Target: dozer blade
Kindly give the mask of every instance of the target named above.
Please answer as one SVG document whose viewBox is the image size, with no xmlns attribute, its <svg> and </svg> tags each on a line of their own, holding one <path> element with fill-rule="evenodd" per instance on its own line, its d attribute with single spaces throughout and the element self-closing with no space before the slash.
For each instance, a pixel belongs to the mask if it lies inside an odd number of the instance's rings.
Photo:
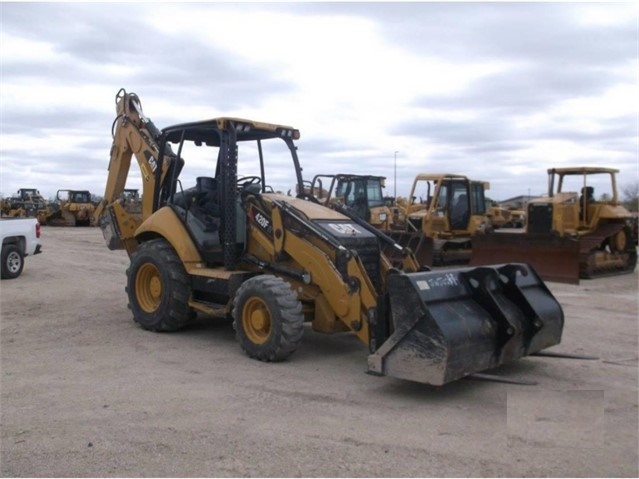
<svg viewBox="0 0 639 479">
<path fill-rule="evenodd" d="M 415 256 L 420 266 L 433 266 L 434 258 L 434 240 L 420 232 L 392 231 L 384 231 L 389 236 L 398 244 L 403 247 L 409 248 Z M 390 246 L 384 246 L 383 252 L 393 264 L 401 264 L 402 258 L 398 253 L 396 249 Z"/>
<path fill-rule="evenodd" d="M 469 265 L 474 266 L 514 262 L 521 263 L 526 263 L 532 266 L 539 275 L 546 281 L 579 284 L 580 272 L 580 248 L 579 241 L 573 238 L 550 235 L 523 233 L 496 233 L 477 234 L 472 237 L 472 253 Z"/>
<path fill-rule="evenodd" d="M 390 376 L 435 385 L 442 385 L 474 373 L 487 370 L 558 344 L 561 339 L 564 321 L 562 308 L 541 279 L 530 266 L 523 264 L 507 264 L 483 267 L 389 275 L 387 279 L 393 327 L 393 332 L 383 344 L 368 357 L 369 373 Z"/>
</svg>

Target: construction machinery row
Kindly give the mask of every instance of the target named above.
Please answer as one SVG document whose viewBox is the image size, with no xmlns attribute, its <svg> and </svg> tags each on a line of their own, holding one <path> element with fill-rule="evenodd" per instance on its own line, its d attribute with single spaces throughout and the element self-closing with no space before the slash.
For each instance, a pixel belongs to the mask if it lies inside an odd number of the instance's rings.
<svg viewBox="0 0 639 479">
<path fill-rule="evenodd" d="M 92 200 L 92 194 L 87 190 L 75 190 L 63 189 L 57 191 L 55 200 L 51 202 L 44 198 L 36 188 L 20 188 L 15 195 L 3 199 L 0 203 L 0 215 L 6 217 L 36 217 L 41 225 L 56 226 L 95 226 L 93 220 L 96 204 Z M 137 189 L 127 189 L 122 194 L 123 198 L 132 206 L 141 203 Z"/>
<path fill-rule="evenodd" d="M 606 275 L 632 273 L 636 266 L 637 218 L 622 206 L 617 194 L 616 177 L 618 170 L 609 168 L 577 167 L 549 169 L 549 195 L 529 201 L 524 211 L 486 205 L 485 191 L 490 185 L 486 182 L 471 180 L 462 175 L 444 174 L 417 174 L 408 199 L 404 204 L 384 204 L 382 190 L 385 178 L 380 176 L 339 174 L 335 175 L 317 175 L 311 184 L 311 193 L 328 206 L 342 205 L 390 236 L 399 244 L 412 249 L 421 265 L 432 266 L 459 264 L 479 265 L 509 262 L 531 263 L 544 280 L 579 283 L 580 278 L 593 278 Z M 594 175 L 608 175 L 612 194 L 608 199 L 595 200 L 591 180 Z M 576 178 L 581 196 L 565 186 L 567 177 Z M 322 191 L 322 184 L 328 177 L 333 179 L 328 190 Z M 395 257 L 393 248 L 387 247 L 386 252 L 391 259 Z"/>
<path fill-rule="evenodd" d="M 116 96 L 116 118 L 104 197 L 94 214 L 110 250 L 126 249 L 131 261 L 126 273 L 126 290 L 134 321 L 147 331 L 176 331 L 202 316 L 231 318 L 238 342 L 248 356 L 263 361 L 282 361 L 299 347 L 307 323 L 315 331 L 327 333 L 351 332 L 368 347 L 368 373 L 440 385 L 484 371 L 561 343 L 564 320 L 562 308 L 533 268 L 525 264 L 509 263 L 435 271 L 421 264 L 415 254 L 343 204 L 326 205 L 312 193 L 304 180 L 296 146 L 301 133 L 293 127 L 230 117 L 180 124 L 159 130 L 143 113 L 139 96 L 121 89 Z M 273 165 L 281 166 L 283 158 L 290 157 L 291 173 L 296 183 L 296 196 L 274 193 L 269 182 Z M 123 196 L 133 157 L 138 162 L 142 184 L 141 209 L 132 209 Z M 358 185 L 345 177 L 343 187 L 335 184 L 336 189 L 355 199 Z M 192 165 L 211 174 L 188 176 Z M 368 220 L 386 221 L 381 214 L 373 212 Z M 459 196 L 452 186 L 447 201 Z M 316 180 L 319 190 L 332 189 Z M 408 220 L 422 209 L 408 212 Z M 392 260 L 384 250 L 394 250 Z"/>
</svg>

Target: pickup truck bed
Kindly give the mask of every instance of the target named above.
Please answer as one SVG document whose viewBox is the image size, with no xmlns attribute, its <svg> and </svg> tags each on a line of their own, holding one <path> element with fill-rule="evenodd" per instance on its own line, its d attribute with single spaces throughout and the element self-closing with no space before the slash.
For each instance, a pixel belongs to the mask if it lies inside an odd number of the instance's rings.
<svg viewBox="0 0 639 479">
<path fill-rule="evenodd" d="M 24 257 L 39 254 L 43 251 L 40 241 L 40 224 L 36 218 L 0 218 L 0 236 L 2 240 L 1 261 L 1 279 L 12 279 L 17 278 L 21 274 L 24 267 Z"/>
</svg>

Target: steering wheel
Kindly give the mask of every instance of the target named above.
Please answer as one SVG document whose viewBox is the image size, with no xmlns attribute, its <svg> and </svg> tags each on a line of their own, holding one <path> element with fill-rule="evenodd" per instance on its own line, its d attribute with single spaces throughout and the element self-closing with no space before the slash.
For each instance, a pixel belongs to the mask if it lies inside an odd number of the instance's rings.
<svg viewBox="0 0 639 479">
<path fill-rule="evenodd" d="M 258 194 L 262 192 L 261 179 L 259 176 L 246 176 L 238 178 L 237 179 L 236 187 L 238 192 L 243 196 L 247 194 Z"/>
<path fill-rule="evenodd" d="M 256 184 L 260 184 L 261 182 L 261 177 L 257 176 L 244 176 L 246 177 L 241 177 L 237 178 L 237 185 L 240 186 L 245 187 L 249 185 Z"/>
</svg>

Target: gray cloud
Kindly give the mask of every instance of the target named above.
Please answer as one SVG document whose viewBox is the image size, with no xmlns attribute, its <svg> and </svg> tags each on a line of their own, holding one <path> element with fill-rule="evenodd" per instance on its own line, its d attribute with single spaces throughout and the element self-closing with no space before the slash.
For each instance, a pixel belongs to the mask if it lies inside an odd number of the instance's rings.
<svg viewBox="0 0 639 479">
<path fill-rule="evenodd" d="M 300 108 L 299 118 L 282 119 L 301 128 L 300 154 L 306 175 L 333 172 L 381 174 L 390 178 L 386 191 L 393 190 L 393 149 L 414 150 L 413 145 L 429 144 L 430 154 L 408 163 L 409 151 L 402 151 L 398 159 L 397 181 L 399 193 L 406 192 L 415 174 L 424 171 L 450 171 L 490 180 L 496 197 L 514 196 L 534 183 L 545 184 L 545 167 L 539 166 L 539 172 L 526 178 L 505 172 L 505 168 L 532 164 L 524 152 L 541 140 L 561 140 L 589 150 L 589 161 L 614 162 L 626 175 L 619 183 L 634 181 L 637 173 L 637 117 L 626 113 L 597 118 L 595 128 L 584 129 L 575 121 L 541 121 L 529 130 L 514 127 L 525 119 L 543 116 L 566 101 L 600 97 L 614 85 L 636 85 L 637 49 L 636 16 L 614 25 L 584 23 L 583 11 L 592 4 L 516 3 L 300 3 L 296 4 L 251 4 L 251 12 L 264 11 L 315 18 L 341 17 L 371 21 L 386 44 L 419 58 L 436 58 L 459 65 L 502 63 L 508 68 L 475 81 L 454 95 L 422 90 L 411 92 L 410 107 L 425 114 L 409 119 L 380 111 L 379 120 L 391 138 L 386 147 L 371 146 L 365 132 L 354 126 L 347 141 L 340 135 L 304 129 L 305 122 L 319 113 Z M 2 60 L 2 85 L 47 84 L 47 93 L 54 97 L 59 86 L 82 89 L 91 86 L 112 90 L 112 96 L 122 86 L 141 95 L 146 113 L 161 127 L 193 119 L 187 113 L 192 107 L 210 107 L 212 116 L 257 109 L 277 95 L 299 91 L 295 80 L 284 79 L 278 70 L 263 63 L 242 58 L 189 34 L 188 26 L 173 25 L 168 17 L 168 30 L 160 31 L 146 20 L 150 10 L 159 15 L 164 6 L 146 4 L 90 4 L 58 3 L 1 3 L 3 34 L 50 44 L 56 55 L 39 61 L 4 54 Z M 83 186 L 67 184 L 71 181 L 85 181 L 88 189 L 99 191 L 104 185 L 113 116 L 113 97 L 96 99 L 96 103 L 13 107 L 3 101 L 0 134 L 54 140 L 71 135 L 84 139 L 79 146 L 61 156 L 54 148 L 12 151 L 4 140 L 0 146 L 2 158 L 2 193 L 33 184 L 41 190 Z M 214 30 L 218 12 L 246 8 L 243 4 L 180 4 L 180 8 L 208 18 Z M 471 111 L 472 119 L 451 121 L 451 112 Z M 160 102 L 176 105 L 172 110 L 153 108 Z M 564 157 L 560 160 L 574 165 L 580 158 Z M 609 3 L 611 11 L 628 6 Z M 341 117 L 340 105 L 335 105 L 333 115 Z M 273 122 L 280 118 L 280 111 L 273 111 Z M 276 173 L 284 181 L 288 171 Z M 627 102 L 637 104 L 637 94 Z M 6 172 L 29 172 L 13 176 Z M 358 69 L 356 57 L 351 68 Z"/>
</svg>

